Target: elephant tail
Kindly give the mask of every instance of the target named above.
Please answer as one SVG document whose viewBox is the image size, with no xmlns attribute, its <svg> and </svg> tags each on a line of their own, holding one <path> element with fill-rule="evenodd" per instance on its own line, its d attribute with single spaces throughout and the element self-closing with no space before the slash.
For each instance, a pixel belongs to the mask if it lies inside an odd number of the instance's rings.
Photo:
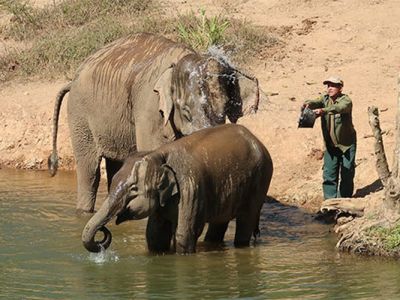
<svg viewBox="0 0 400 300">
<path fill-rule="evenodd" d="M 52 143 L 53 147 L 52 152 L 48 159 L 48 169 L 52 177 L 56 174 L 58 166 L 57 142 L 58 125 L 59 115 L 61 107 L 62 102 L 65 95 L 65 94 L 69 92 L 71 88 L 72 82 L 70 82 L 61 89 L 57 95 L 54 108 L 53 118 L 53 122 Z"/>
<path fill-rule="evenodd" d="M 259 233 L 261 233 L 259 228 L 259 224 L 256 225 L 258 226 L 254 229 L 253 234 L 254 239 L 256 242 L 258 237 L 259 238 L 261 234 Z"/>
<path fill-rule="evenodd" d="M 258 238 L 261 236 L 260 225 L 260 217 L 258 217 L 258 220 L 256 226 L 253 231 L 254 243 L 256 243 Z"/>
</svg>

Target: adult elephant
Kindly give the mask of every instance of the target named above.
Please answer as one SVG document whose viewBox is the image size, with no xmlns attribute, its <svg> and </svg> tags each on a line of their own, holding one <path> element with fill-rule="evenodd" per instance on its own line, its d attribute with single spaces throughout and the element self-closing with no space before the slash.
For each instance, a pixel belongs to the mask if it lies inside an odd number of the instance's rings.
<svg viewBox="0 0 400 300">
<path fill-rule="evenodd" d="M 203 230 L 205 223 L 209 223 L 205 241 L 221 243 L 230 220 L 236 218 L 235 246 L 248 246 L 252 235 L 259 232 L 258 227 L 260 212 L 272 178 L 273 166 L 271 158 L 266 148 L 251 132 L 241 125 L 227 124 L 211 128 L 203 129 L 159 148 L 149 153 L 144 153 L 128 158 L 120 170 L 113 178 L 109 195 L 99 210 L 87 223 L 82 234 L 82 241 L 87 250 L 97 253 L 111 244 L 111 233 L 105 226 L 113 217 L 117 216 L 117 224 L 127 220 L 149 217 L 146 232 L 146 240 L 150 251 L 161 252 L 169 251 L 172 242 L 177 253 L 195 253 L 197 241 Z M 96 241 L 95 236 L 98 231 L 103 231 L 105 235 L 103 241 Z"/>
<path fill-rule="evenodd" d="M 235 69 L 221 56 L 201 55 L 186 46 L 156 35 L 141 33 L 122 38 L 104 47 L 86 59 L 79 68 L 74 79 L 59 92 L 56 99 L 53 121 L 53 151 L 49 158 L 49 169 L 52 176 L 56 173 L 58 163 L 57 146 L 56 147 L 59 113 L 64 95 L 69 92 L 67 115 L 74 154 L 76 162 L 78 192 L 77 211 L 93 212 L 100 178 L 100 160 L 105 157 L 108 183 L 119 168 L 125 158 L 137 151 L 153 150 L 161 145 L 198 130 L 224 123 L 227 116 L 232 123 L 242 116 L 246 105 L 240 95 L 240 82 L 245 78 L 252 79 Z M 257 110 L 258 100 L 258 83 L 255 79 L 257 87 L 253 109 Z"/>
</svg>

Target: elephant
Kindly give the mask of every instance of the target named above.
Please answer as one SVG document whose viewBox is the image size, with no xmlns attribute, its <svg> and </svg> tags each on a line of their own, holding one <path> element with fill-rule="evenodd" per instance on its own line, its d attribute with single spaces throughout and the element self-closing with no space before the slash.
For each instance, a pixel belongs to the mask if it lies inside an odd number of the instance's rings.
<svg viewBox="0 0 400 300">
<path fill-rule="evenodd" d="M 258 227 L 261 209 L 268 191 L 273 172 L 273 165 L 271 157 L 265 146 L 244 126 L 235 124 L 225 124 L 214 127 L 203 129 L 151 151 L 129 157 L 114 177 L 107 197 L 99 210 L 93 215 L 84 228 L 82 234 L 83 245 L 89 252 L 98 252 L 110 246 L 112 234 L 105 226 L 115 216 L 117 225 L 128 220 L 142 219 L 147 217 L 146 238 L 148 251 L 157 253 L 174 251 L 178 253 L 195 253 L 196 245 L 206 223 L 208 223 L 205 241 L 211 243 L 222 243 L 229 221 L 236 218 L 236 228 L 234 242 L 235 247 L 248 247 L 252 236 L 259 233 Z M 98 241 L 94 238 L 99 230 L 105 234 L 103 241 Z"/>
<path fill-rule="evenodd" d="M 105 46 L 87 58 L 78 69 L 73 80 L 61 89 L 56 98 L 53 117 L 52 152 L 48 160 L 48 165 L 51 176 L 55 176 L 58 166 L 57 142 L 58 120 L 62 102 L 65 95 L 69 93 L 67 112 L 69 128 L 76 165 L 77 179 L 77 212 L 94 212 L 96 196 L 100 180 L 100 160 L 105 159 L 107 178 L 109 189 L 112 178 L 122 165 L 123 160 L 137 151 L 148 151 L 153 150 L 164 144 L 201 129 L 222 124 L 228 119 L 234 124 L 246 111 L 257 110 L 259 98 L 258 80 L 237 70 L 220 54 L 199 54 L 187 46 L 157 35 L 146 33 L 138 33 L 117 40 Z M 241 98 L 241 87 L 248 86 L 253 79 L 254 101 L 249 97 Z"/>
</svg>

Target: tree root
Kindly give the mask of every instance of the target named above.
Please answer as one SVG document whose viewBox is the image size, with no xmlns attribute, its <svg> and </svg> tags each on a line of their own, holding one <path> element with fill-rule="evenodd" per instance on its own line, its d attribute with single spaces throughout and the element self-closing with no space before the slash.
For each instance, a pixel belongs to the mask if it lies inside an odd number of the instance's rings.
<svg viewBox="0 0 400 300">
<path fill-rule="evenodd" d="M 399 249 L 389 249 L 385 246 L 383 241 L 384 237 L 374 234 L 372 234 L 376 228 L 391 228 L 398 224 L 400 215 L 394 212 L 383 209 L 383 198 L 378 195 L 372 197 L 360 198 L 341 198 L 325 200 L 320 209 L 321 213 L 326 215 L 334 213 L 336 221 L 334 228 L 335 233 L 338 234 L 338 241 L 336 247 L 341 251 L 365 255 L 375 255 L 399 257 Z"/>
<path fill-rule="evenodd" d="M 329 199 L 324 201 L 320 209 L 321 213 L 327 213 L 331 211 L 335 211 L 339 215 L 344 213 L 352 215 L 356 217 L 360 217 L 364 215 L 364 210 L 367 205 L 365 198 L 336 198 L 334 199 Z"/>
</svg>

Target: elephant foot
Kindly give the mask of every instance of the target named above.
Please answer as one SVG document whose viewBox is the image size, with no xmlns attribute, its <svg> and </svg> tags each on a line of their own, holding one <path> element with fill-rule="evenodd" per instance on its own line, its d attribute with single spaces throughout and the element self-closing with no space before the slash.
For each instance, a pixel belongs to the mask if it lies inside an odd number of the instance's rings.
<svg viewBox="0 0 400 300">
<path fill-rule="evenodd" d="M 87 201 L 78 200 L 76 207 L 76 214 L 79 215 L 90 215 L 94 213 L 95 213 L 95 200 Z"/>
<path fill-rule="evenodd" d="M 181 241 L 176 241 L 176 253 L 181 254 L 191 254 L 196 252 L 196 246 L 191 244 L 189 245 L 185 243 L 179 242 Z"/>
<path fill-rule="evenodd" d="M 95 210 L 89 211 L 80 209 L 76 209 L 76 212 L 75 212 L 78 217 L 88 217 L 88 216 L 90 217 L 95 214 L 96 211 Z"/>
<path fill-rule="evenodd" d="M 248 247 L 250 246 L 250 242 L 249 240 L 245 241 L 236 241 L 236 239 L 234 242 L 234 246 L 237 248 L 243 248 Z"/>
</svg>

